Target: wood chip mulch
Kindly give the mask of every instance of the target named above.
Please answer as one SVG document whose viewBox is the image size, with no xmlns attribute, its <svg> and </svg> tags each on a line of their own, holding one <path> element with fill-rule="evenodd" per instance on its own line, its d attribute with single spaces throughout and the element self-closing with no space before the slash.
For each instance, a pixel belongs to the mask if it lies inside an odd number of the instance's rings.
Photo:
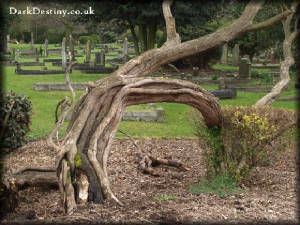
<svg viewBox="0 0 300 225">
<path fill-rule="evenodd" d="M 201 158 L 201 144 L 196 140 L 170 140 L 164 139 L 156 140 L 150 139 L 145 141 L 144 150 L 156 157 L 182 161 L 192 170 L 184 172 L 176 168 L 162 166 L 155 168 L 162 176 L 155 177 L 141 173 L 138 169 L 137 158 L 135 157 L 136 149 L 128 139 L 115 139 L 111 149 L 108 165 L 109 178 L 113 192 L 126 207 L 121 207 L 112 202 L 101 205 L 90 203 L 79 205 L 73 215 L 65 216 L 61 205 L 62 197 L 58 190 L 45 188 L 32 187 L 20 191 L 21 197 L 21 202 L 14 212 L 6 215 L 0 223 L 17 223 L 22 224 L 26 222 L 59 223 L 120 223 L 130 223 L 155 224 L 164 222 L 169 224 L 190 223 L 263 223 L 271 222 L 280 223 L 299 223 L 299 211 L 297 205 L 296 172 L 297 168 L 296 163 L 297 147 L 286 150 L 279 154 L 279 160 L 268 166 L 257 167 L 258 174 L 245 184 L 241 193 L 223 197 L 213 194 L 206 194 L 194 195 L 189 192 L 189 185 L 201 181 L 205 175 L 205 166 Z M 54 165 L 55 153 L 46 146 L 45 140 L 38 140 L 16 150 L 5 158 L 5 169 L 13 171 L 27 165 L 34 166 L 49 167 Z M 162 200 L 163 196 L 171 196 L 170 200 Z"/>
</svg>

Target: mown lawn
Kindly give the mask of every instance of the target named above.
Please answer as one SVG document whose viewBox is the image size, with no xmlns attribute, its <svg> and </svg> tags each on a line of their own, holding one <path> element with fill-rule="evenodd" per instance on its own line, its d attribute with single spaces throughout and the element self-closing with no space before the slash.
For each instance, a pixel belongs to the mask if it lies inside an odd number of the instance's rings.
<svg viewBox="0 0 300 225">
<path fill-rule="evenodd" d="M 56 75 L 18 75 L 14 73 L 15 67 L 4 66 L 4 74 L 5 90 L 8 91 L 12 90 L 17 93 L 23 94 L 29 97 L 33 105 L 33 111 L 31 129 L 30 133 L 27 135 L 31 138 L 36 138 L 45 137 L 50 131 L 54 125 L 55 119 L 54 113 L 57 103 L 67 95 L 70 96 L 70 93 L 65 91 L 54 91 L 48 92 L 34 91 L 32 87 L 35 82 L 64 82 L 65 78 L 64 74 Z M 140 136 L 152 138 L 196 138 L 191 125 L 190 115 L 191 107 L 182 104 L 168 103 L 155 103 L 159 106 L 165 107 L 166 119 L 165 123 L 134 122 L 128 121 L 122 121 L 120 125 L 120 129 L 133 136 Z M 238 92 L 236 99 L 220 100 L 221 105 L 251 105 L 267 93 L 256 93 Z M 71 82 L 81 82 L 94 81 L 107 75 L 95 74 L 82 74 L 78 71 L 74 70 L 71 76 Z M 292 97 L 297 95 L 297 91 L 294 87 L 295 79 L 294 76 L 288 90 L 282 93 L 282 97 Z M 281 107 L 296 110 L 297 108 L 296 102 L 285 102 L 279 101 L 272 104 L 275 107 Z M 203 85 L 204 88 L 209 89 L 217 89 L 217 85 Z M 53 67 L 50 62 L 45 64 L 50 69 L 62 69 L 59 67 Z M 79 98 L 83 91 L 76 91 L 76 97 Z M 40 69 L 40 67 L 26 67 L 23 69 Z M 84 57 L 83 56 L 77 60 L 82 62 Z M 117 137 L 123 137 L 123 135 L 116 133 Z M 22 61 L 30 61 L 27 59 L 22 59 Z M 215 68 L 221 68 L 217 64 Z M 53 56 L 53 58 L 58 58 L 58 56 Z M 64 127 L 66 127 L 67 123 L 66 121 Z"/>
</svg>

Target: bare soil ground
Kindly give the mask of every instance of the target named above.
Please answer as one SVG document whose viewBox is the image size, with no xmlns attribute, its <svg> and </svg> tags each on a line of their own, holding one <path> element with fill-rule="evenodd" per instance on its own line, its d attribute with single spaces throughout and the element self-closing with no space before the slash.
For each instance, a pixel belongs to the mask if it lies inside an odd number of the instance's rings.
<svg viewBox="0 0 300 225">
<path fill-rule="evenodd" d="M 138 170 L 135 155 L 136 150 L 129 140 L 121 140 L 115 139 L 111 151 L 108 165 L 110 182 L 113 190 L 117 197 L 124 203 L 126 207 L 121 207 L 112 202 L 107 202 L 103 206 L 90 203 L 79 205 L 73 215 L 65 216 L 61 205 L 62 197 L 58 190 L 45 188 L 31 187 L 21 191 L 21 202 L 14 212 L 6 215 L 0 223 L 17 223 L 21 224 L 37 222 L 46 223 L 117 223 L 139 223 L 148 224 L 167 223 L 171 224 L 186 223 L 266 223 L 270 222 L 281 223 L 299 223 L 299 211 L 297 207 L 296 176 L 296 160 L 297 148 L 286 150 L 278 155 L 279 160 L 269 166 L 257 167 L 258 174 L 245 184 L 242 193 L 220 197 L 214 194 L 204 194 L 196 195 L 189 193 L 189 185 L 201 181 L 205 174 L 205 167 L 201 158 L 201 148 L 196 140 L 146 140 L 144 150 L 157 157 L 179 160 L 192 169 L 186 173 L 174 168 L 160 166 L 156 169 L 160 171 L 161 177 L 155 177 L 143 174 Z M 8 156 L 5 161 L 5 168 L 11 170 L 18 169 L 26 165 L 47 167 L 53 165 L 56 153 L 47 148 L 44 140 L 38 140 L 18 149 Z M 172 196 L 172 200 L 159 200 L 158 196 Z"/>
</svg>

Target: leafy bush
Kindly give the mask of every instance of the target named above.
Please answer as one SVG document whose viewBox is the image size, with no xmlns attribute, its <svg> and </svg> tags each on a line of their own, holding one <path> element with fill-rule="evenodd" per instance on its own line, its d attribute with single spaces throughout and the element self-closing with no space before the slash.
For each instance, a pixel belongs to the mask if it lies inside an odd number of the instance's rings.
<svg viewBox="0 0 300 225">
<path fill-rule="evenodd" d="M 1 147 L 10 149 L 14 149 L 20 146 L 25 143 L 25 135 L 29 130 L 30 120 L 30 116 L 32 113 L 31 101 L 25 96 L 16 94 L 12 92 L 5 94 L 1 94 L 0 112 L 1 124 L 2 124 L 0 132 L 1 143 Z"/>
<path fill-rule="evenodd" d="M 287 138 L 282 138 L 285 132 L 296 125 L 296 115 L 294 111 L 285 109 L 275 108 L 269 106 L 259 107 L 222 107 L 223 115 L 221 128 L 217 127 L 207 128 L 204 124 L 202 117 L 194 112 L 193 117 L 196 133 L 199 138 L 205 140 L 206 147 L 203 153 L 204 158 L 207 168 L 206 174 L 208 178 L 224 175 L 227 175 L 239 182 L 249 177 L 254 168 L 265 163 L 266 159 L 270 159 L 276 152 L 283 149 L 288 145 L 285 143 L 291 140 Z"/>
<path fill-rule="evenodd" d="M 89 36 L 82 36 L 78 37 L 78 39 L 79 43 L 80 41 L 80 44 L 86 44 L 90 38 Z"/>
<path fill-rule="evenodd" d="M 251 73 L 251 77 L 252 79 L 256 79 L 260 78 L 260 74 L 256 71 L 253 71 L 252 69 Z"/>
<path fill-rule="evenodd" d="M 99 35 L 95 34 L 93 34 L 89 36 L 80 36 L 78 39 L 81 44 L 86 44 L 88 41 L 89 39 L 91 43 L 96 44 L 100 43 L 100 39 Z"/>
<path fill-rule="evenodd" d="M 112 43 L 116 41 L 117 40 L 118 34 L 114 32 L 110 31 L 106 31 L 104 32 L 103 33 L 102 38 L 102 42 L 105 43 Z"/>
<path fill-rule="evenodd" d="M 218 80 L 218 76 L 214 75 L 212 78 L 212 80 Z"/>
<path fill-rule="evenodd" d="M 265 83 L 272 83 L 273 81 L 273 76 L 271 74 L 263 73 L 260 75 L 261 80 Z"/>
<path fill-rule="evenodd" d="M 257 79 L 261 79 L 262 82 L 267 83 L 272 83 L 273 81 L 273 76 L 271 74 L 265 73 L 260 74 L 256 71 L 251 71 L 251 78 Z"/>
</svg>

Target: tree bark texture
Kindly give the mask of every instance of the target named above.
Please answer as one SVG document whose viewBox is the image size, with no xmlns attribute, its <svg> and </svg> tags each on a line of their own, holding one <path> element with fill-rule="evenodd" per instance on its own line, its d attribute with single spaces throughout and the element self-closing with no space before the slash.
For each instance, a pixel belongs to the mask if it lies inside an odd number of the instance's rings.
<svg viewBox="0 0 300 225">
<path fill-rule="evenodd" d="M 199 53 L 220 46 L 242 34 L 252 29 L 252 22 L 256 14 L 262 5 L 263 1 L 251 1 L 246 7 L 240 18 L 232 24 L 213 33 L 191 41 L 180 43 L 180 38 L 175 29 L 175 21 L 170 11 L 171 1 L 167 0 L 163 4 L 163 11 L 165 16 L 167 31 L 167 42 L 160 48 L 147 51 L 131 60 L 109 76 L 95 82 L 90 82 L 86 91 L 80 98 L 75 107 L 65 136 L 61 144 L 56 146 L 60 151 L 56 160 L 56 164 L 59 187 L 64 194 L 64 205 L 67 214 L 71 214 L 76 207 L 75 193 L 80 193 L 84 196 L 88 196 L 88 200 L 97 203 L 103 203 L 107 199 L 111 199 L 122 205 L 111 190 L 107 173 L 107 162 L 112 141 L 121 120 L 125 107 L 131 105 L 155 102 L 171 102 L 187 104 L 195 108 L 201 112 L 207 126 L 220 126 L 222 114 L 217 98 L 204 89 L 192 83 L 182 80 L 155 78 L 147 78 L 147 75 L 162 66 L 181 58 Z M 88 185 L 77 185 L 84 182 L 83 177 L 87 177 Z M 145 34 L 145 26 L 141 26 L 140 32 Z M 62 124 L 63 119 L 57 122 Z"/>
</svg>

